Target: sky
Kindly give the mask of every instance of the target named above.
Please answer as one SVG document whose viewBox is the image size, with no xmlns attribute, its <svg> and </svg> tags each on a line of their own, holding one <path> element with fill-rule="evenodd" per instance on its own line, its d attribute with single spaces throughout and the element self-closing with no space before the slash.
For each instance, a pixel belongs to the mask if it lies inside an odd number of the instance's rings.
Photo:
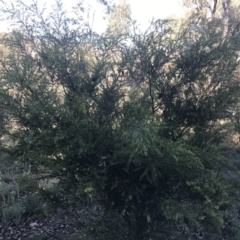
<svg viewBox="0 0 240 240">
<path fill-rule="evenodd" d="M 173 16 L 181 16 L 182 13 L 183 15 L 183 9 L 181 6 L 181 0 L 131 0 L 128 2 L 130 2 L 132 10 L 132 17 L 140 22 L 145 27 L 147 27 L 148 23 L 153 17 L 157 19 L 160 18 L 165 18 Z"/>
<path fill-rule="evenodd" d="M 149 21 L 153 18 L 157 19 L 160 18 L 165 18 L 173 16 L 180 16 L 183 14 L 183 10 L 181 7 L 181 0 L 128 0 L 131 7 L 132 13 L 132 18 L 136 20 L 140 25 L 142 30 L 147 29 Z M 89 6 L 89 22 L 93 21 L 92 25 L 94 30 L 100 33 L 106 29 L 107 21 L 103 19 L 103 11 L 104 7 L 95 0 L 85 0 L 85 4 Z M 71 11 L 72 7 L 76 5 L 80 0 L 62 0 L 63 3 L 68 11 Z M 10 29 L 9 25 L 5 22 L 0 22 L 0 32 L 4 32 L 9 31 L 6 29 Z M 42 3 L 47 3 L 47 7 L 50 7 L 56 1 L 52 0 L 38 0 L 39 5 L 44 4 Z M 31 0 L 22 0 L 27 3 L 31 2 Z M 118 0 L 111 0 L 114 1 Z M 14 0 L 11 1 L 14 2 Z"/>
</svg>

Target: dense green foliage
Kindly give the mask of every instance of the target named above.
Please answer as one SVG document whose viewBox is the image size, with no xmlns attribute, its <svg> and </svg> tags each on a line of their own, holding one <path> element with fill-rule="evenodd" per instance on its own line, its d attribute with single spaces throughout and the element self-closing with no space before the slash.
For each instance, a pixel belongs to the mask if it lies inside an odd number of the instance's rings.
<svg viewBox="0 0 240 240">
<path fill-rule="evenodd" d="M 49 18 L 44 18 L 35 4 L 30 7 L 17 6 L 18 16 L 15 8 L 9 8 L 4 12 L 19 18 L 21 29 L 5 36 L 1 42 L 12 52 L 1 59 L 1 83 L 0 100 L 1 106 L 8 114 L 13 123 L 4 129 L 4 134 L 9 134 L 17 143 L 12 147 L 6 146 L 5 150 L 12 153 L 18 160 L 47 167 L 63 182 L 69 181 L 83 192 L 89 187 L 103 204 L 107 213 L 117 210 L 128 225 L 132 239 L 163 238 L 184 231 L 187 239 L 193 231 L 201 232 L 205 238 L 218 239 L 227 234 L 235 239 L 239 236 L 236 212 L 238 192 L 233 189 L 238 182 L 224 178 L 222 172 L 230 167 L 228 159 L 224 158 L 219 149 L 226 136 L 227 130 L 223 122 L 227 123 L 238 100 L 239 88 L 238 70 L 240 45 L 236 34 L 225 33 L 220 20 L 204 21 L 190 19 L 188 26 L 172 27 L 175 23 L 171 21 L 158 21 L 152 24 L 146 33 L 139 33 L 134 28 L 128 37 L 119 35 L 112 37 L 100 36 L 90 31 L 76 19 L 70 19 L 66 16 L 59 2 Z"/>
</svg>

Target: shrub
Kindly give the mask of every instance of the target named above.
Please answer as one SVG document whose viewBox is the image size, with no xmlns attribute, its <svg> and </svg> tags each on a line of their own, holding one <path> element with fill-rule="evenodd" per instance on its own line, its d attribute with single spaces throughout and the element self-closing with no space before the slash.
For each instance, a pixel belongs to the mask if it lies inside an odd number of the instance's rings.
<svg viewBox="0 0 240 240">
<path fill-rule="evenodd" d="M 106 210 L 106 218 L 109 213 L 117 211 L 128 225 L 130 238 L 137 239 L 157 238 L 175 235 L 174 230 L 183 231 L 187 238 L 195 230 L 207 235 L 221 235 L 226 228 L 226 220 L 236 199 L 232 182 L 222 176 L 222 171 L 228 167 L 228 160 L 221 155 L 218 148 L 227 133 L 220 121 L 230 120 L 229 109 L 233 110 L 238 99 L 239 85 L 237 72 L 239 65 L 238 57 L 239 45 L 235 36 L 225 34 L 218 20 L 210 23 L 193 21 L 187 26 L 176 30 L 169 21 L 158 21 L 152 24 L 147 33 L 134 35 L 124 36 L 105 37 L 92 32 L 76 19 L 67 17 L 60 2 L 57 2 L 56 7 L 51 14 L 51 20 L 43 16 L 35 3 L 29 7 L 20 5 L 16 7 L 20 14 L 14 16 L 16 9 L 7 6 L 4 11 L 12 17 L 20 18 L 20 30 L 3 37 L 2 42 L 6 47 L 11 49 L 11 53 L 1 60 L 2 87 L 0 93 L 1 107 L 8 112 L 10 120 L 18 121 L 14 129 L 5 129 L 12 138 L 17 140 L 17 144 L 7 148 L 18 160 L 46 167 L 63 182 L 82 187 L 79 192 L 86 193 L 86 186 L 91 186 L 91 192 L 100 199 Z M 210 32 L 196 31 L 196 25 L 204 30 L 207 23 Z M 37 53 L 37 59 L 28 51 L 27 46 Z"/>
<path fill-rule="evenodd" d="M 22 220 L 22 216 L 23 210 L 21 206 L 17 204 L 13 204 L 13 205 L 6 207 L 2 208 L 2 222 L 7 225 L 8 224 L 11 222 L 16 223 L 14 224 L 18 225 L 20 224 Z"/>
</svg>

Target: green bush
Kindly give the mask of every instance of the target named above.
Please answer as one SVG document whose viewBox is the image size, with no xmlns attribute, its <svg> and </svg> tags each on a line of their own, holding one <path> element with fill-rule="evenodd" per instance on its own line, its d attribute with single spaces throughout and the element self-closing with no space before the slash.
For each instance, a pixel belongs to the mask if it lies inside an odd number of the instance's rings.
<svg viewBox="0 0 240 240">
<path fill-rule="evenodd" d="M 7 225 L 8 224 L 11 222 L 16 223 L 14 224 L 19 225 L 21 223 L 22 219 L 23 210 L 21 206 L 18 204 L 16 203 L 12 205 L 7 207 L 3 207 L 2 210 L 2 220 L 3 224 Z"/>
<path fill-rule="evenodd" d="M 2 39 L 2 43 L 12 52 L 1 60 L 1 69 L 2 85 L 0 93 L 0 105 L 9 115 L 10 120 L 18 121 L 14 129 L 6 127 L 6 131 L 17 144 L 7 148 L 19 161 L 46 167 L 62 182 L 76 187 L 80 186 L 79 194 L 87 193 L 88 197 L 97 197 L 104 207 L 106 218 L 97 228 L 104 237 L 111 238 L 106 230 L 110 225 L 109 214 L 116 211 L 128 226 L 131 239 L 163 238 L 184 232 L 187 239 L 194 230 L 212 238 L 230 231 L 233 237 L 237 236 L 237 228 L 230 229 L 227 224 L 233 217 L 229 215 L 235 205 L 238 209 L 237 195 L 232 182 L 223 177 L 222 171 L 228 168 L 229 162 L 219 151 L 219 146 L 227 135 L 221 121 L 230 121 L 229 109 L 233 109 L 238 100 L 239 86 L 237 71 L 239 66 L 238 53 L 240 46 L 235 35 L 226 35 L 218 19 L 211 22 L 198 22 L 194 20 L 187 26 L 179 29 L 173 28 L 171 21 L 158 21 L 152 24 L 147 33 L 125 36 L 107 37 L 94 33 L 76 19 L 67 17 L 59 1 L 51 15 L 51 19 L 43 17 L 36 5 L 27 8 L 20 5 L 15 8 L 5 6 L 5 12 L 14 18 L 16 9 L 20 12 L 20 31 L 14 31 Z M 27 49 L 27 45 L 38 55 L 34 59 Z M 46 194 L 57 198 L 56 193 L 43 189 Z M 208 35 L 204 32 L 205 26 L 209 27 Z M 86 192 L 87 186 L 91 186 L 91 192 Z M 196 31 L 196 25 L 204 31 Z"/>
<path fill-rule="evenodd" d="M 40 198 L 35 194 L 34 194 L 27 196 L 24 200 L 23 204 L 24 208 L 24 214 L 28 216 L 27 217 L 35 216 L 43 213 L 44 212 L 42 204 L 40 204 L 41 202 Z"/>
<path fill-rule="evenodd" d="M 19 187 L 21 191 L 31 191 L 35 190 L 37 186 L 36 182 L 33 178 L 30 173 L 24 172 L 17 177 L 17 181 L 19 185 Z"/>
</svg>

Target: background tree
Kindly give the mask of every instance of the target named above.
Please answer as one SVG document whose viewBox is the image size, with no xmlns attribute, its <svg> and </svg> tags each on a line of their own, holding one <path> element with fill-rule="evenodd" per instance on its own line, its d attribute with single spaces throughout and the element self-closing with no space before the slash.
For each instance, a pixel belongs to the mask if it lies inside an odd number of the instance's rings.
<svg viewBox="0 0 240 240">
<path fill-rule="evenodd" d="M 115 4 L 112 9 L 112 10 L 109 15 L 107 33 L 112 36 L 124 35 L 125 34 L 129 32 L 131 24 L 131 9 L 129 4 L 125 1 L 120 1 L 120 2 Z"/>
<path fill-rule="evenodd" d="M 199 1 L 184 0 L 183 5 L 188 7 L 192 13 L 192 11 L 193 11 L 195 15 L 201 16 L 201 18 L 206 19 L 213 18 L 222 20 L 222 24 L 225 28 L 225 32 L 234 31 L 239 31 L 239 28 L 237 23 L 239 22 L 239 5 L 238 1 L 234 0 L 225 0 L 221 1 L 217 0 L 197 0 Z"/>
</svg>

